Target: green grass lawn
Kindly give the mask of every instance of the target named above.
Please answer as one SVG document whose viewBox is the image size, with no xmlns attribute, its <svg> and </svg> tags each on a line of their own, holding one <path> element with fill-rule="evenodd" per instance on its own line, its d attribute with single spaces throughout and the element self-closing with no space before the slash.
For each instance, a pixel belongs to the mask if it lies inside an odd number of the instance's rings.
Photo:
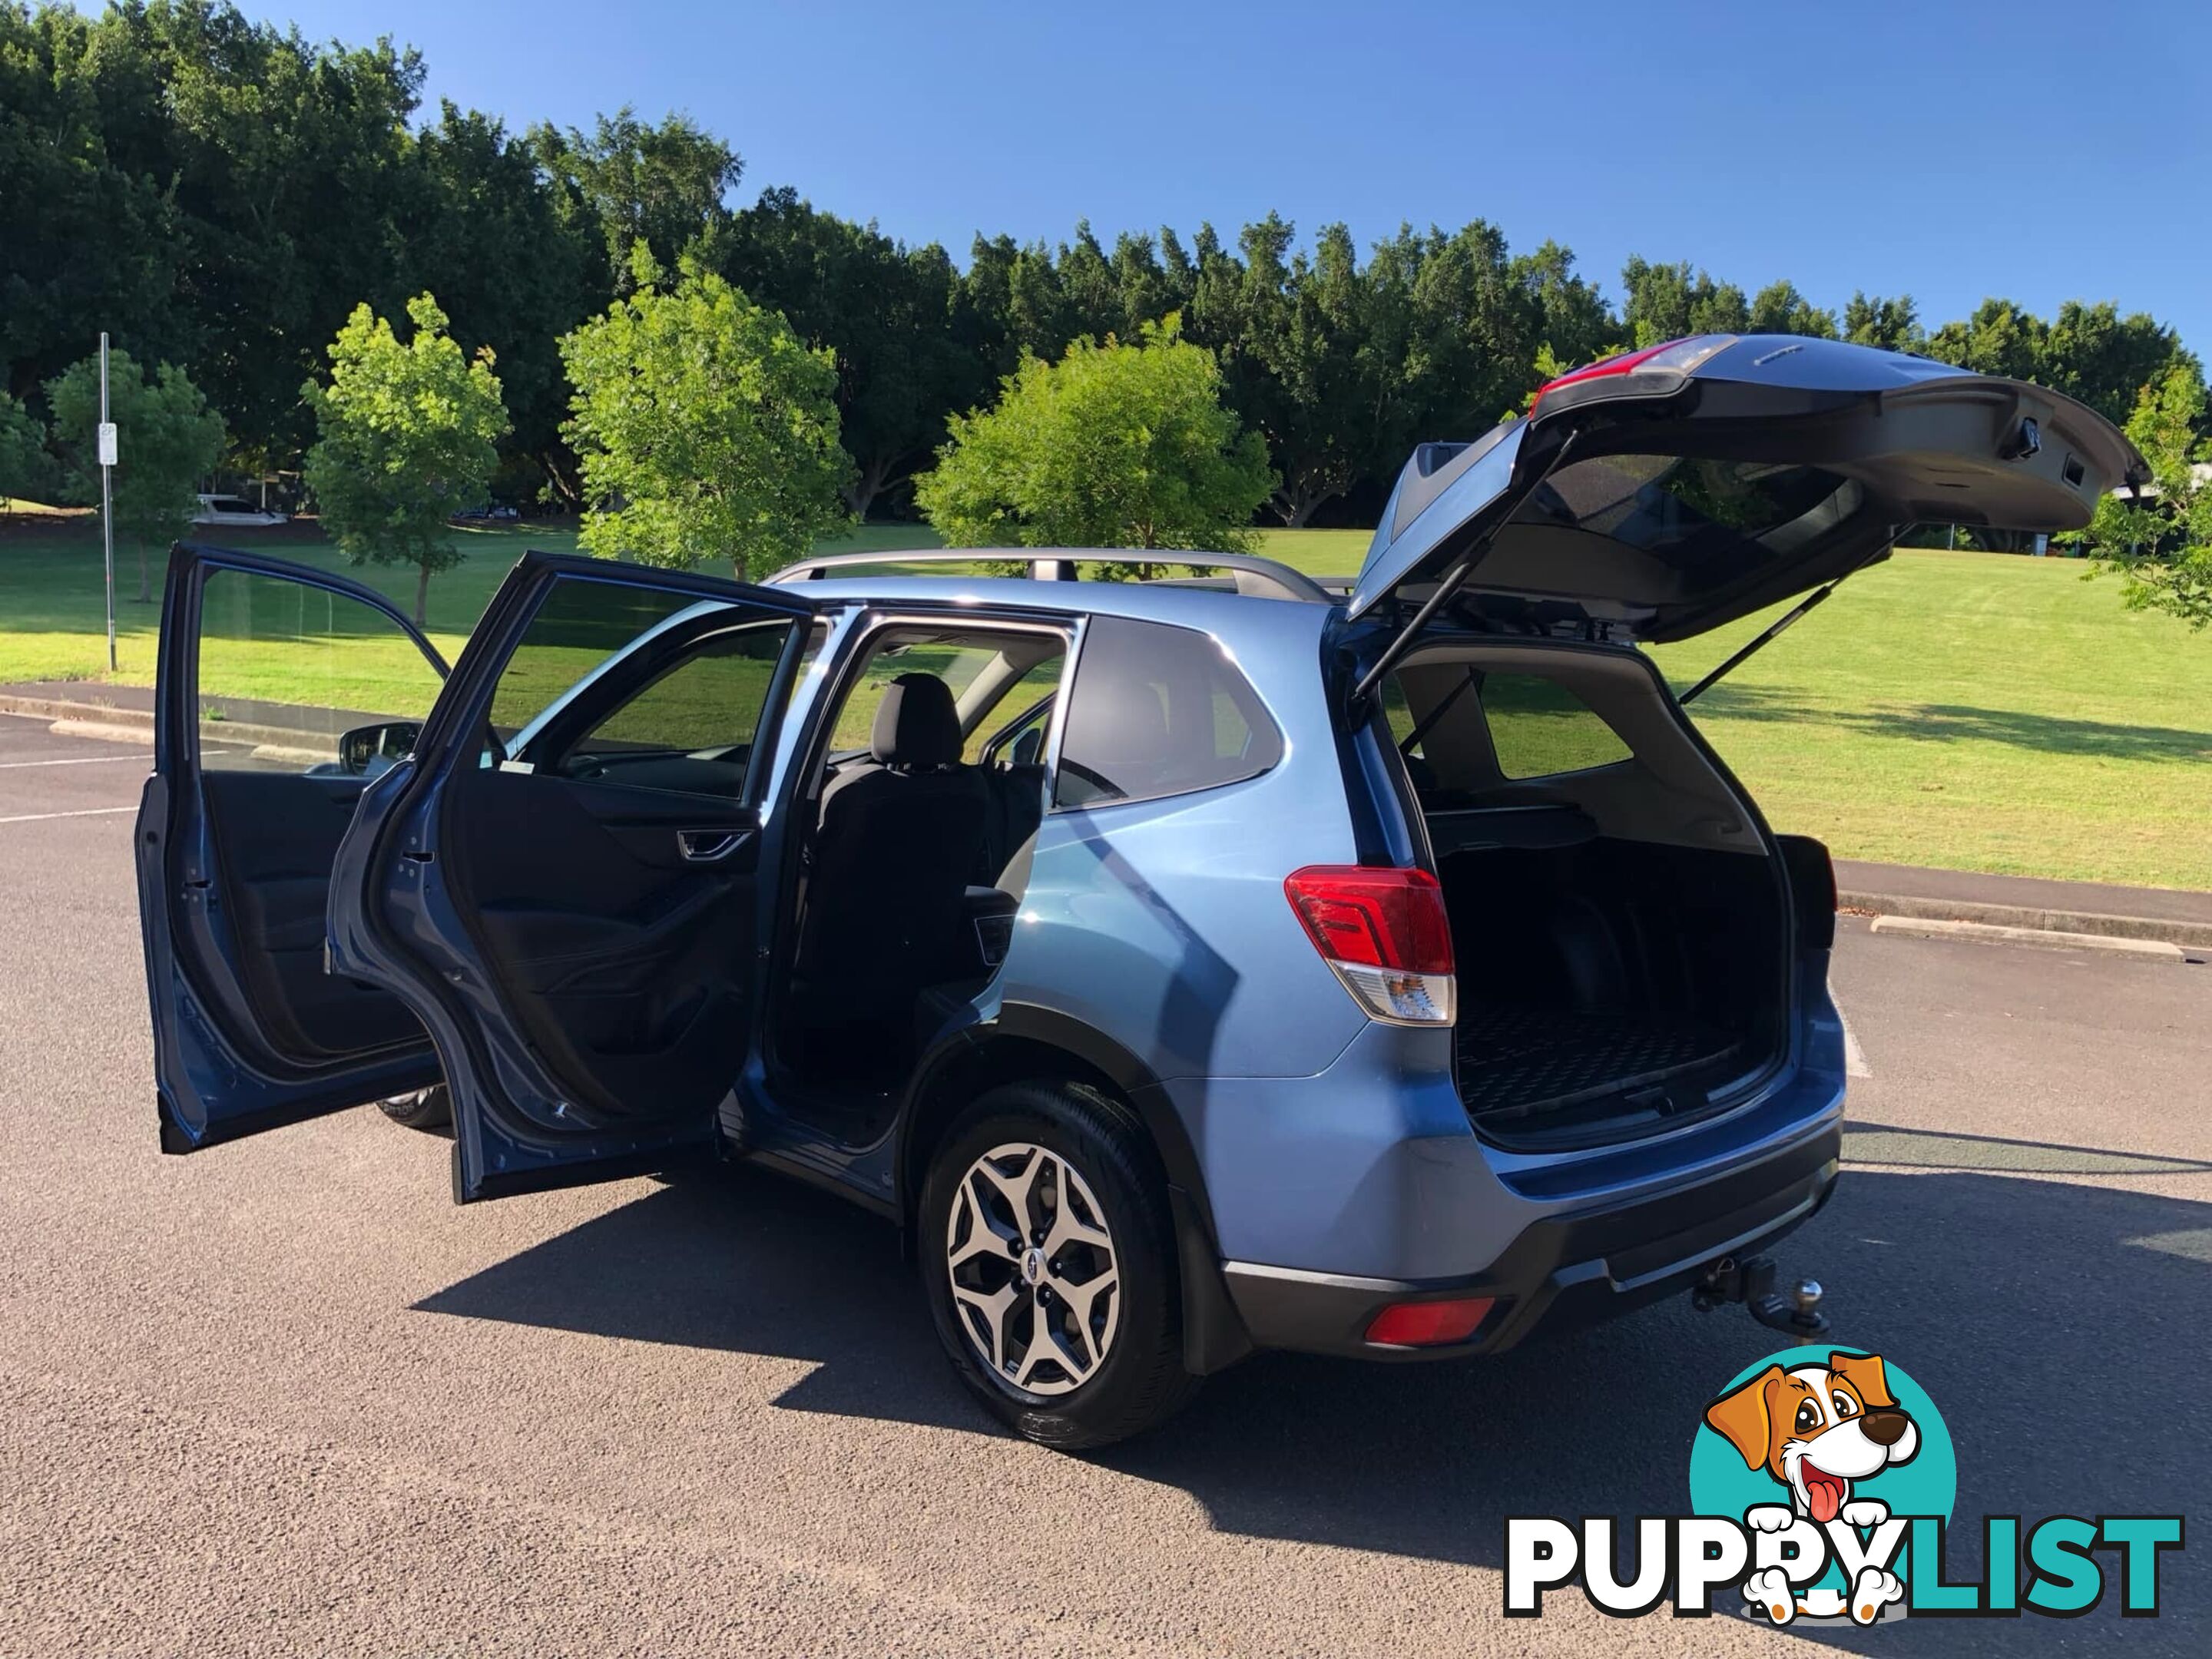
<svg viewBox="0 0 2212 1659">
<path fill-rule="evenodd" d="M 2111 582 L 2083 582 L 2078 562 L 1910 550 L 1848 582 L 1833 599 L 1693 706 L 1699 724 L 1781 829 L 1820 836 L 1844 857 L 2212 890 L 2212 641 L 2165 617 L 2124 611 Z M 100 677 L 104 666 L 100 540 L 88 520 L 0 529 L 0 681 Z M 407 666 L 363 645 L 317 653 L 313 670 L 255 615 L 224 651 L 222 690 L 242 696 L 281 695 L 304 672 L 315 680 L 312 698 L 349 708 L 387 707 Z M 449 657 L 457 652 L 500 579 L 525 547 L 573 551 L 573 532 L 534 526 L 456 532 L 467 558 L 431 582 L 430 635 Z M 310 530 L 226 533 L 232 542 L 356 576 L 407 605 L 413 595 L 407 571 L 350 568 Z M 118 680 L 145 684 L 153 674 L 157 606 L 136 605 L 136 552 L 118 553 Z M 1356 571 L 1369 538 L 1363 531 L 1270 532 L 1262 550 L 1315 574 Z M 1759 617 L 1656 653 L 1678 686 L 1686 686 L 1765 623 Z M 878 526 L 836 544 L 839 551 L 933 545 L 923 527 Z"/>
<path fill-rule="evenodd" d="M 1753 792 L 1776 827 L 1819 836 L 1844 857 L 2179 888 L 2212 889 L 2212 634 L 2194 634 L 2173 618 L 2123 610 L 2112 579 L 2087 581 L 2077 561 L 1908 549 L 1846 582 L 1826 605 L 1691 706 L 1700 728 Z M 1676 686 L 1684 688 L 1765 624 L 1763 617 L 1655 653 Z"/>
</svg>

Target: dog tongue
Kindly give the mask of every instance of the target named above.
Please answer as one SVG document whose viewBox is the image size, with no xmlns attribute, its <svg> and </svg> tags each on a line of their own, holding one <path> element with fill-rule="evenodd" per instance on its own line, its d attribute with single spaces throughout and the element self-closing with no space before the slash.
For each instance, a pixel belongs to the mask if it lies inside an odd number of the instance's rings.
<svg viewBox="0 0 2212 1659">
<path fill-rule="evenodd" d="M 1808 1505 L 1814 1521 L 1822 1525 L 1832 1521 L 1839 1511 L 1844 1489 L 1841 1484 L 1820 1472 L 1808 1470 L 1806 1484 Z"/>
</svg>

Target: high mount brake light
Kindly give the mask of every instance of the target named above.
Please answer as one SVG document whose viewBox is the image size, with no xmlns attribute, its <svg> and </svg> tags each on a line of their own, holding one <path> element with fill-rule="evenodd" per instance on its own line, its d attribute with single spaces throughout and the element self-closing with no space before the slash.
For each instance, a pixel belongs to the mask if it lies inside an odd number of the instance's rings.
<svg viewBox="0 0 2212 1659">
<path fill-rule="evenodd" d="M 1592 380 L 1642 372 L 1670 371 L 1686 374 L 1735 341 L 1736 336 L 1721 334 L 1686 337 L 1607 358 L 1553 379 L 1539 390 L 1528 410 L 1528 418 L 1534 418 L 1546 396 L 1561 388 Z"/>
<path fill-rule="evenodd" d="M 1426 870 L 1370 866 L 1310 866 L 1294 872 L 1284 882 L 1286 896 L 1316 949 L 1370 1017 L 1393 1024 L 1450 1025 L 1455 1016 L 1455 984 L 1450 929 L 1440 884 Z"/>
</svg>

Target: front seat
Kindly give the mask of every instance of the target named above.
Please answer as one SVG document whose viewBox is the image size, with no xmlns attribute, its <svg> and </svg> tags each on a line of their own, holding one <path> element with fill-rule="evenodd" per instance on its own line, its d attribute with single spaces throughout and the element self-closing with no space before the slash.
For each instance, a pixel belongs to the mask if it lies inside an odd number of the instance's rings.
<svg viewBox="0 0 2212 1659">
<path fill-rule="evenodd" d="M 909 672 L 890 686 L 874 719 L 869 763 L 842 771 L 823 791 L 796 965 L 799 1005 L 809 1024 L 823 1025 L 871 1019 L 906 1020 L 923 988 L 975 971 L 975 949 L 965 913 L 966 889 L 981 854 L 990 804 L 987 784 L 977 769 L 962 764 L 958 716 L 950 687 L 934 675 Z"/>
</svg>

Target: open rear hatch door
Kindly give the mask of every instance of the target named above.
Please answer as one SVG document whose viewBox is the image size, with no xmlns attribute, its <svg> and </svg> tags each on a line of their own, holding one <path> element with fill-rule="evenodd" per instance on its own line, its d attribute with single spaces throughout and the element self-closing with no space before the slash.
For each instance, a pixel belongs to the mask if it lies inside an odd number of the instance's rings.
<svg viewBox="0 0 2212 1659">
<path fill-rule="evenodd" d="M 1431 620 L 1496 631 L 1657 642 L 1696 635 L 1882 558 L 1902 528 L 1920 520 L 2050 532 L 2082 528 L 2100 494 L 2148 477 L 2142 459 L 2111 423 L 2074 399 L 2024 382 L 1972 374 L 1918 357 L 1812 337 L 1712 335 L 1692 337 L 1607 361 L 1550 383 L 1527 418 L 1505 423 L 1471 445 L 1425 444 L 1401 474 L 1348 604 L 1352 619 L 1403 600 L 1395 658 Z"/>
</svg>

